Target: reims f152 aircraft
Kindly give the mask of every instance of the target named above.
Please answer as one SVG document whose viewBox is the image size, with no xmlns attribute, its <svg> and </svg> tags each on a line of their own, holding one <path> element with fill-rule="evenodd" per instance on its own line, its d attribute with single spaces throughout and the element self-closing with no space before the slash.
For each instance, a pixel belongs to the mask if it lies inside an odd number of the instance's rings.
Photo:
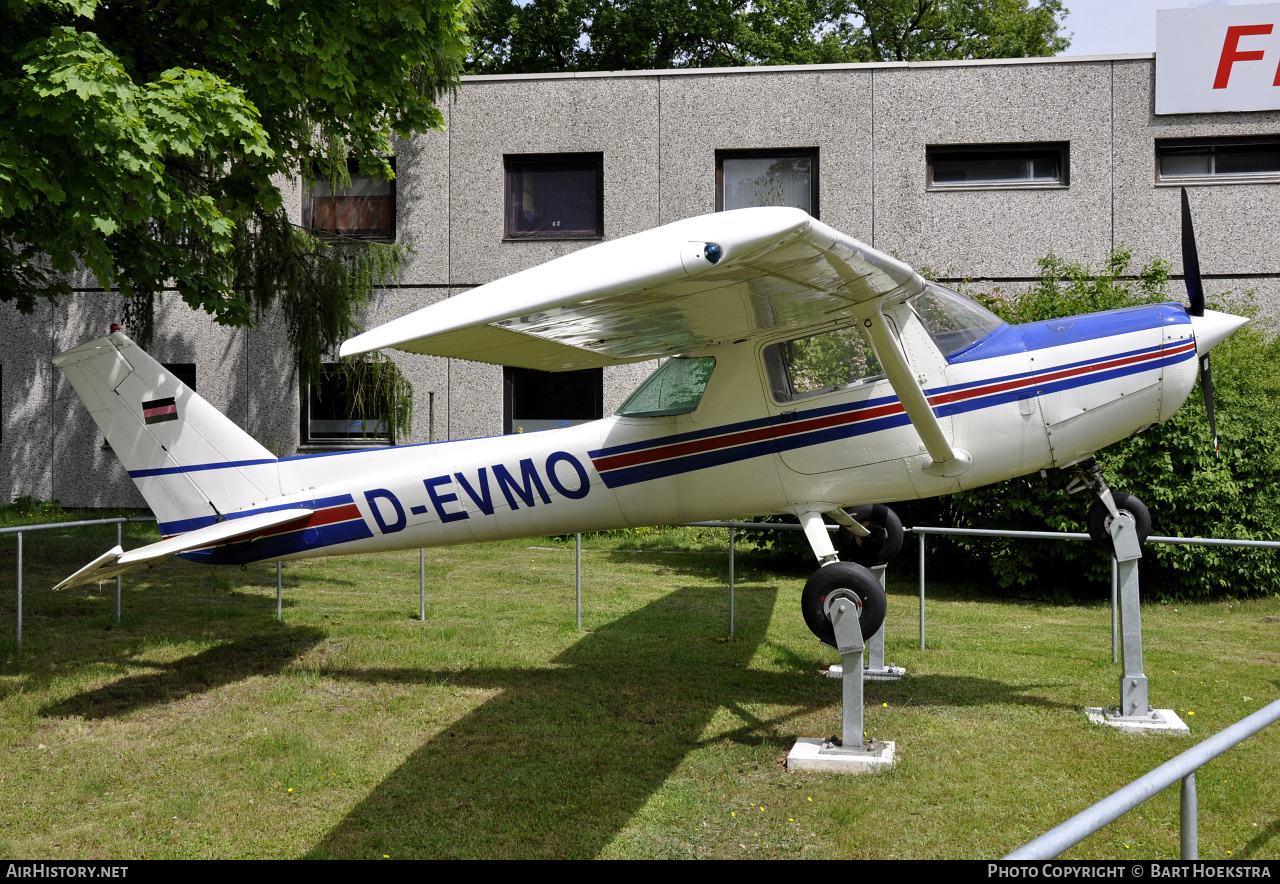
<svg viewBox="0 0 1280 884">
<path fill-rule="evenodd" d="M 821 640 L 835 642 L 821 603 L 837 587 L 861 599 L 860 628 L 870 638 L 884 619 L 884 594 L 868 567 L 901 545 L 901 525 L 882 503 L 951 493 L 1054 467 L 1076 467 L 1099 498 L 1091 522 L 1105 538 L 1107 520 L 1130 512 L 1143 532 L 1141 503 L 1106 489 L 1091 454 L 1173 414 L 1194 387 L 1197 362 L 1246 320 L 1205 309 L 1196 269 L 1190 309 L 1170 303 L 1012 326 L 953 291 L 924 279 L 913 269 L 793 208 L 750 208 L 692 218 L 581 250 L 453 297 L 347 340 L 342 356 L 385 348 L 534 369 L 561 371 L 667 358 L 614 415 L 591 423 L 527 434 L 277 459 L 118 331 L 55 358 L 158 518 L 164 540 L 126 553 L 118 546 L 64 580 L 58 588 L 99 580 L 177 555 L 199 562 L 237 564 L 777 513 L 795 514 L 820 564 L 801 596 L 805 620 Z M 834 542 L 823 517 L 843 526 Z"/>
</svg>

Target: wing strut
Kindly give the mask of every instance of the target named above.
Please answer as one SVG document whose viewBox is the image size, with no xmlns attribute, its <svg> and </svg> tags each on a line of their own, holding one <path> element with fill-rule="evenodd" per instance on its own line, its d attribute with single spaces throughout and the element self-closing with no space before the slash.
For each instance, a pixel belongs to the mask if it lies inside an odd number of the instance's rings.
<svg viewBox="0 0 1280 884">
<path fill-rule="evenodd" d="M 923 469 L 926 474 L 938 477 L 955 477 L 966 471 L 972 463 L 972 457 L 966 450 L 952 448 L 920 384 L 914 376 L 899 342 L 893 333 L 883 313 L 878 309 L 863 322 L 871 340 L 872 346 L 888 379 L 932 459 Z"/>
</svg>

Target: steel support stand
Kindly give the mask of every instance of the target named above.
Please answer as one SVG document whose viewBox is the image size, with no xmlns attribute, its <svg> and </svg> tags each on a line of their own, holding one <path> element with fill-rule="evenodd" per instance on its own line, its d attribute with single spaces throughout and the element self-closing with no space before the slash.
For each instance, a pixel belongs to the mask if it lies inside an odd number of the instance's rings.
<svg viewBox="0 0 1280 884">
<path fill-rule="evenodd" d="M 582 630 L 581 599 L 581 578 L 582 572 L 581 559 L 581 533 L 576 534 L 576 543 L 575 548 L 576 554 L 575 595 L 576 623 L 578 632 Z"/>
<path fill-rule="evenodd" d="M 277 560 L 276 575 L 277 579 L 276 583 L 277 593 L 277 620 L 282 621 L 282 563 Z"/>
<path fill-rule="evenodd" d="M 425 549 L 420 548 L 420 622 L 425 622 Z"/>
<path fill-rule="evenodd" d="M 867 644 L 867 662 L 863 668 L 863 675 L 866 680 L 877 681 L 895 681 L 900 679 L 907 673 L 903 667 L 885 664 L 884 650 L 885 644 L 885 625 L 883 624 Z M 878 565 L 871 568 L 872 572 L 876 575 L 883 589 L 886 584 L 886 565 Z M 827 672 L 827 678 L 842 678 L 845 670 L 843 665 L 832 665 Z"/>
<path fill-rule="evenodd" d="M 1158 732 L 1188 734 L 1189 729 L 1172 709 L 1154 710 L 1148 704 L 1148 682 L 1143 671 L 1138 562 L 1141 557 L 1141 549 L 1134 522 L 1126 512 L 1112 519 L 1109 527 L 1118 574 L 1120 623 L 1123 674 L 1120 681 L 1118 706 L 1106 709 L 1086 708 L 1089 719 L 1129 732 Z"/>
<path fill-rule="evenodd" d="M 895 763 L 895 743 L 866 739 L 864 724 L 863 657 L 866 646 L 861 633 L 858 602 L 848 591 L 836 590 L 827 597 L 824 607 L 835 632 L 838 650 L 843 660 L 843 670 L 852 676 L 842 679 L 842 736 L 827 739 L 799 738 L 788 756 L 787 770 L 813 770 L 837 772 L 858 772 L 887 769 Z"/>
</svg>

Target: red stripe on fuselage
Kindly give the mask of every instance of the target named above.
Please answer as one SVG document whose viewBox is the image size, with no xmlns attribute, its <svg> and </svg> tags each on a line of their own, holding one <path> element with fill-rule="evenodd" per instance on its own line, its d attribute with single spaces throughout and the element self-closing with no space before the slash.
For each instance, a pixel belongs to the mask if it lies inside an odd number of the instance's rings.
<svg viewBox="0 0 1280 884">
<path fill-rule="evenodd" d="M 601 472 L 621 468 L 647 464 L 770 439 L 781 439 L 799 434 L 897 414 L 903 411 L 902 403 L 894 402 L 879 406 L 703 439 L 593 459 L 593 465 Z M 1031 376 L 928 397 L 931 406 L 939 406 L 1082 375 L 1149 361 L 1155 361 L 1171 355 L 1176 355 L 1194 346 L 1193 341 L 1165 350 L 1159 350 Z"/>
</svg>

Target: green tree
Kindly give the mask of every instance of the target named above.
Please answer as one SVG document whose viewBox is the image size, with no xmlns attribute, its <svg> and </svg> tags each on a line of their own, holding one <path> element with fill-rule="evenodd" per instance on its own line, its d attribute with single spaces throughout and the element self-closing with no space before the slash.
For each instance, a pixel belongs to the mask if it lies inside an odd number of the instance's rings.
<svg viewBox="0 0 1280 884">
<path fill-rule="evenodd" d="M 298 176 L 343 181 L 351 158 L 362 172 L 390 177 L 390 138 L 442 127 L 438 97 L 455 86 L 465 56 L 471 0 L 29 0 L 7 0 L 0 8 L 0 136 L 0 299 L 30 313 L 40 299 L 69 294 L 68 275 L 82 267 L 145 309 L 156 293 L 173 284 L 185 302 L 232 326 L 250 325 L 272 305 L 282 304 L 304 381 L 312 377 L 325 350 L 348 333 L 374 282 L 394 274 L 404 261 L 403 250 L 314 237 L 287 222 L 279 183 Z"/>
<path fill-rule="evenodd" d="M 522 6 L 511 0 L 494 0 L 481 16 L 469 69 L 477 73 L 505 73 L 694 67 L 1047 56 L 1064 50 L 1070 41 L 1058 34 L 1065 11 L 1061 0 L 1044 0 L 1034 5 L 1028 0 L 702 0 L 693 4 L 680 0 L 534 0 Z"/>
</svg>

